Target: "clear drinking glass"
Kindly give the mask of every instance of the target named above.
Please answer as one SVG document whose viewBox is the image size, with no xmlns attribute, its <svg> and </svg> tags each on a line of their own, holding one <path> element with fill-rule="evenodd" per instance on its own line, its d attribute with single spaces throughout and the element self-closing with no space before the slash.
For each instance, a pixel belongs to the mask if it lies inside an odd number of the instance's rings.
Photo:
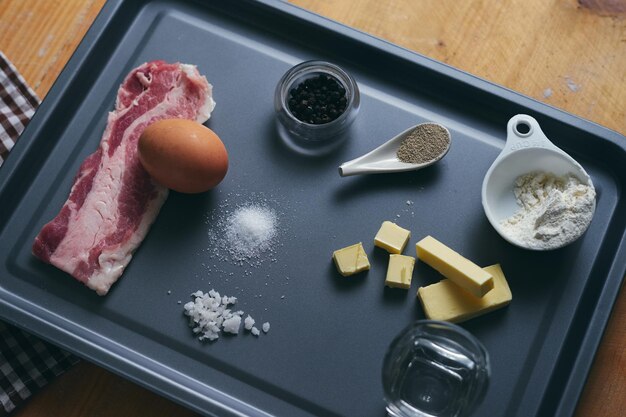
<svg viewBox="0 0 626 417">
<path fill-rule="evenodd" d="M 274 105 L 277 118 L 277 128 L 282 140 L 290 147 L 305 153 L 314 153 L 318 151 L 332 149 L 340 144 L 346 137 L 345 132 L 355 119 L 360 106 L 360 93 L 356 82 L 353 77 L 337 65 L 324 61 L 315 60 L 303 62 L 289 69 L 281 78 L 276 88 L 274 98 Z M 306 80 L 323 74 L 332 78 L 344 88 L 346 93 L 346 108 L 340 116 L 330 122 L 321 124 L 315 124 L 303 122 L 293 115 L 289 108 L 288 103 L 290 91 Z"/>
<path fill-rule="evenodd" d="M 388 415 L 395 417 L 467 417 L 482 400 L 487 389 L 490 375 L 490 366 L 488 354 L 483 345 L 470 333 L 458 326 L 447 322 L 420 320 L 408 327 L 396 337 L 389 347 L 384 359 L 382 377 L 385 398 Z"/>
</svg>

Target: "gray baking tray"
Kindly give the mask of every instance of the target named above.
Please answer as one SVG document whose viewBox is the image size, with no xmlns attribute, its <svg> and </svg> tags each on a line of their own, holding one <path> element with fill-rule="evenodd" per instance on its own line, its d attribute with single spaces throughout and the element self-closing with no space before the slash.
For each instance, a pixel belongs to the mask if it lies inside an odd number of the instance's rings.
<svg viewBox="0 0 626 417">
<path fill-rule="evenodd" d="M 383 220 L 392 220 L 414 232 L 407 254 L 419 238 L 431 234 L 482 266 L 501 262 L 515 298 L 509 307 L 463 324 L 484 343 L 492 357 L 493 376 L 486 398 L 475 416 L 567 416 L 572 415 L 626 269 L 625 221 L 626 141 L 622 135 L 280 1 L 231 1 L 225 2 L 112 0 L 107 3 L 0 171 L 0 317 L 201 413 L 217 416 L 384 416 L 380 375 L 384 350 L 402 327 L 424 316 L 415 297 L 416 287 L 438 281 L 437 273 L 419 263 L 412 288 L 407 292 L 383 288 L 387 256 L 373 247 L 372 238 Z M 120 82 L 130 69 L 153 58 L 197 64 L 213 85 L 217 106 L 208 125 L 220 135 L 230 152 L 230 172 L 215 191 L 193 196 L 172 193 L 153 227 L 120 281 L 103 299 L 63 273 L 34 259 L 29 250 L 38 230 L 59 211 L 81 161 L 97 147 Z M 540 253 L 521 250 L 506 243 L 490 226 L 481 208 L 480 189 L 484 174 L 503 146 L 507 119 L 521 112 L 536 117 L 549 138 L 577 159 L 591 175 L 599 193 L 596 215 L 587 234 L 574 244 L 556 251 Z M 293 152 L 277 138 L 272 102 L 274 87 L 283 73 L 294 64 L 310 59 L 325 59 L 341 65 L 356 78 L 362 93 L 361 111 L 345 144 L 326 156 L 309 157 Z M 443 161 L 421 172 L 340 179 L 336 166 L 361 154 L 405 128 L 425 120 L 445 124 L 453 135 L 453 146 Z M 208 235 L 220 207 L 262 200 L 279 212 L 280 235 L 271 257 L 256 266 L 239 266 L 212 256 Z M 213 289 L 239 297 L 238 306 L 261 322 L 271 321 L 271 332 L 258 338 L 245 333 L 206 345 L 193 338 L 179 303 L 189 302 L 192 291 Z M 330 259 L 333 250 L 363 240 L 373 268 L 362 276 L 345 279 L 337 274 Z"/>
</svg>

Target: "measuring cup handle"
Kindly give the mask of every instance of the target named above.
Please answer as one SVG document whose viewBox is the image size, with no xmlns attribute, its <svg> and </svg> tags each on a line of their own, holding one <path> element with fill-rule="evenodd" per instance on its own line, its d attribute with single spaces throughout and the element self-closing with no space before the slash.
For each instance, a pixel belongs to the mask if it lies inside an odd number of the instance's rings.
<svg viewBox="0 0 626 417">
<path fill-rule="evenodd" d="M 558 149 L 545 135 L 541 129 L 538 122 L 531 116 L 523 114 L 519 114 L 512 117 L 507 124 L 507 140 L 504 148 L 500 155 L 501 157 L 522 149 L 531 148 L 537 148 Z"/>
</svg>

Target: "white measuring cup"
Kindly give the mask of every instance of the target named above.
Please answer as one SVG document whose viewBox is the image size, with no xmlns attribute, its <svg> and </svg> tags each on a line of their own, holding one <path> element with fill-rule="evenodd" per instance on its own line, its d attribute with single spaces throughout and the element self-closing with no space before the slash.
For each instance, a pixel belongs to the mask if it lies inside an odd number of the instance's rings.
<svg viewBox="0 0 626 417">
<path fill-rule="evenodd" d="M 518 114 L 510 119 L 507 125 L 507 140 L 504 148 L 492 164 L 484 178 L 482 186 L 482 204 L 486 215 L 490 223 L 503 238 L 514 245 L 530 249 L 538 249 L 524 246 L 518 242 L 511 240 L 503 231 L 500 222 L 514 215 L 520 208 L 516 201 L 513 191 L 515 181 L 519 176 L 536 171 L 550 172 L 558 176 L 571 174 L 578 178 L 582 183 L 593 187 L 592 181 L 588 174 L 576 160 L 555 145 L 545 136 L 538 123 L 533 117 L 522 114 Z M 556 246 L 539 250 L 556 249 L 571 243 L 580 236 L 575 236 L 572 240 Z M 595 200 L 593 209 L 595 212 Z"/>
<path fill-rule="evenodd" d="M 341 177 L 356 175 L 401 172 L 423 169 L 439 161 L 446 155 L 450 148 L 450 134 L 447 128 L 435 123 L 429 122 L 413 126 L 405 130 L 373 150 L 357 158 L 344 163 L 339 168 L 339 173 Z M 416 129 L 427 125 L 436 125 L 443 129 L 448 138 L 448 143 L 446 148 L 438 155 L 429 161 L 422 163 L 408 163 L 400 161 L 397 156 L 397 152 L 401 144 L 407 136 Z"/>
</svg>

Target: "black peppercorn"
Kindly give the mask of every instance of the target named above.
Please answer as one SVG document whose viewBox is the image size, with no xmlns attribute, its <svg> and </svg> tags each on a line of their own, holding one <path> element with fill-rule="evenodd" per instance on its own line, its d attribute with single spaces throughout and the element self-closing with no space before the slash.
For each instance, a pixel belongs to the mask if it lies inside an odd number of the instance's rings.
<svg viewBox="0 0 626 417">
<path fill-rule="evenodd" d="M 328 123 L 336 119 L 346 110 L 347 102 L 346 91 L 339 81 L 332 76 L 325 74 L 320 74 L 307 79 L 291 90 L 287 102 L 289 109 L 296 118 L 303 122 L 313 124 L 321 124 Z"/>
</svg>

